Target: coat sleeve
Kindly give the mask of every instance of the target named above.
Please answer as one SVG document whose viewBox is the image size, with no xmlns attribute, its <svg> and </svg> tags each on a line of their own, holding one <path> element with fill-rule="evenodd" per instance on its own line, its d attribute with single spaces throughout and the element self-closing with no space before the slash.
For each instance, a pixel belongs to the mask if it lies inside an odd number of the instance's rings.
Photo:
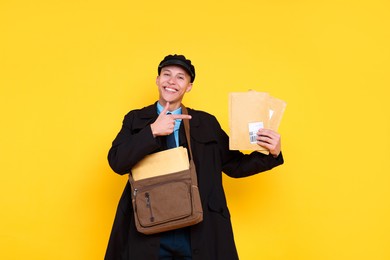
<svg viewBox="0 0 390 260">
<path fill-rule="evenodd" d="M 117 173 L 122 175 L 130 172 L 132 167 L 145 156 L 151 153 L 160 147 L 158 140 L 154 138 L 149 124 L 144 125 L 142 128 L 134 128 L 133 126 L 134 120 L 137 120 L 135 112 L 129 112 L 125 117 L 120 131 L 114 140 L 108 154 L 108 161 L 111 168 Z"/>
</svg>

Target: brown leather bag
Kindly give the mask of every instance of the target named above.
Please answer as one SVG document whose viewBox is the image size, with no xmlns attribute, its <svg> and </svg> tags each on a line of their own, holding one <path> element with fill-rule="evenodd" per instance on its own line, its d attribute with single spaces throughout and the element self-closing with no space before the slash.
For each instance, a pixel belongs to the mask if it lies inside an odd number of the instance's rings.
<svg viewBox="0 0 390 260">
<path fill-rule="evenodd" d="M 203 213 L 198 186 L 196 171 L 191 148 L 190 135 L 190 129 L 188 120 L 183 120 L 190 156 L 190 162 L 188 170 L 181 171 L 153 177 L 138 180 L 134 180 L 131 174 L 129 174 L 129 180 L 132 190 L 132 201 L 136 227 L 138 231 L 144 234 L 152 234 L 180 228 L 197 224 L 203 220 Z M 183 114 L 188 114 L 187 109 L 182 105 L 182 110 Z"/>
</svg>

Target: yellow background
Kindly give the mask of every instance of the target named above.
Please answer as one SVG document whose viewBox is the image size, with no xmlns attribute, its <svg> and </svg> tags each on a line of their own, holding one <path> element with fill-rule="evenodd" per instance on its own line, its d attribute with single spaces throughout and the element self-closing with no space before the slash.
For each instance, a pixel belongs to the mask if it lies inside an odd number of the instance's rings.
<svg viewBox="0 0 390 260">
<path fill-rule="evenodd" d="M 228 132 L 228 92 L 252 89 L 267 92 L 286 101 L 288 105 L 280 129 L 285 160 L 285 165 L 263 174 L 239 180 L 224 178 L 240 259 L 390 259 L 390 168 L 389 164 L 390 146 L 389 70 L 390 52 L 390 4 L 387 0 L 269 1 L 260 0 L 226 1 L 114 1 L 63 0 L 21 1 L 1 0 L 0 5 L 0 132 L 0 240 L 0 259 L 103 259 L 117 204 L 127 178 L 114 174 L 107 164 L 106 155 L 126 113 L 130 110 L 148 105 L 157 99 L 156 81 L 157 65 L 164 56 L 171 53 L 181 53 L 192 59 L 197 71 L 194 88 L 185 98 L 186 106 L 208 111 L 216 116 L 224 129 Z"/>
</svg>

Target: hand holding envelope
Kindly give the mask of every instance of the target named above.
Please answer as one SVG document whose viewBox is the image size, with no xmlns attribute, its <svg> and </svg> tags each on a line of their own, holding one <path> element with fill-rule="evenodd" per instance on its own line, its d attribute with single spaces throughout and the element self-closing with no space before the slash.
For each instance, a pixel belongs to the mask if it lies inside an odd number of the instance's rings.
<svg viewBox="0 0 390 260">
<path fill-rule="evenodd" d="M 265 154 L 269 154 L 269 147 L 262 147 L 257 144 L 258 138 L 258 133 L 259 129 L 269 129 L 277 132 L 279 126 L 286 106 L 286 103 L 282 100 L 275 98 L 264 92 L 251 91 L 245 92 L 233 92 L 229 94 L 229 117 L 230 139 L 229 148 L 232 150 L 256 150 Z"/>
</svg>

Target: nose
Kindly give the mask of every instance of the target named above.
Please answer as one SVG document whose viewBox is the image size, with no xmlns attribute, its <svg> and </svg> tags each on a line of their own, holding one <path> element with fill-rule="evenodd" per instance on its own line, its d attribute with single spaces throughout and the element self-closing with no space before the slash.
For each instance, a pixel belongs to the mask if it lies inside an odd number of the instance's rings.
<svg viewBox="0 0 390 260">
<path fill-rule="evenodd" d="M 176 82 L 175 78 L 174 77 L 170 77 L 168 80 L 169 83 L 171 84 L 175 84 Z"/>
</svg>

